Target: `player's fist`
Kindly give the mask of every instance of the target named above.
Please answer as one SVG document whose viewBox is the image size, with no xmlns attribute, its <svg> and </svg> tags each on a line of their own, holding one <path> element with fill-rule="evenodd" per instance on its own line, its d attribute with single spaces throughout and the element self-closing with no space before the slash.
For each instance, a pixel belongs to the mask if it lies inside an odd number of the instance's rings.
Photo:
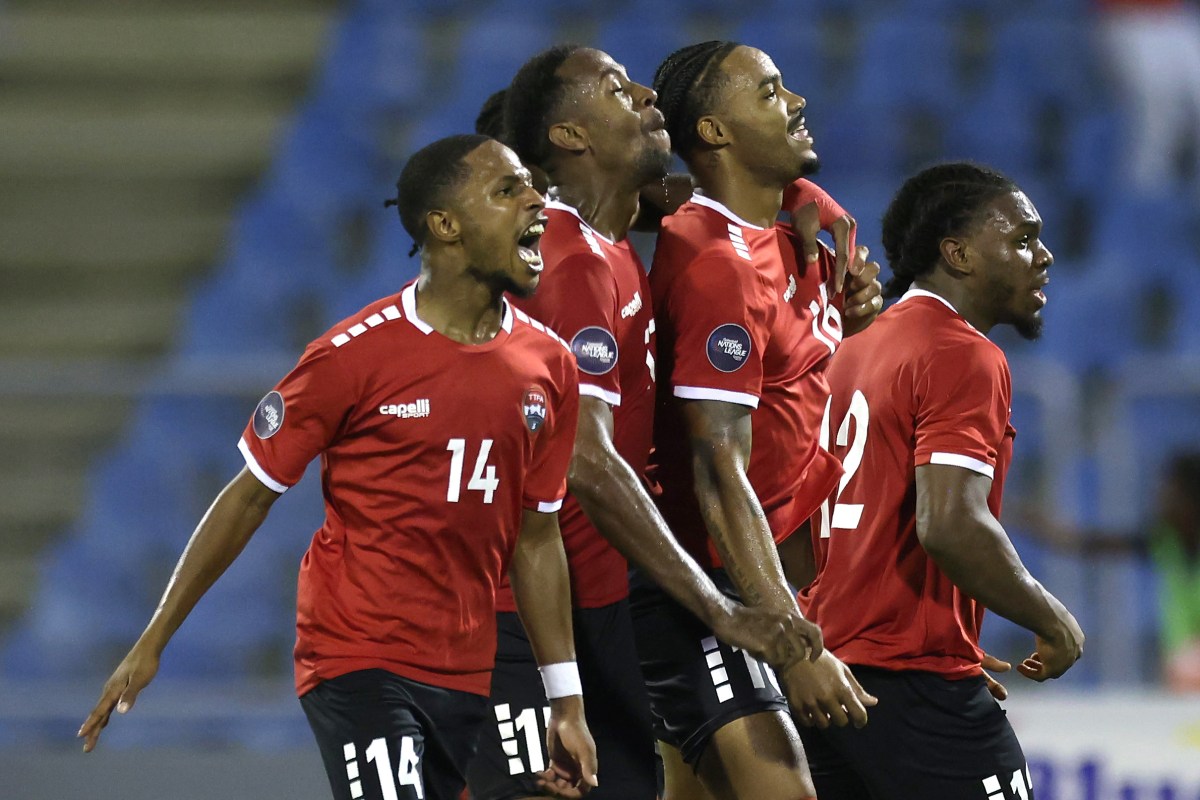
<svg viewBox="0 0 1200 800">
<path fill-rule="evenodd" d="M 1035 651 L 1020 664 L 1017 669 L 1023 676 L 1039 682 L 1060 677 L 1082 656 L 1085 637 L 1075 618 L 1067 611 L 1066 616 L 1053 636 L 1045 638 L 1040 635 L 1035 636 Z"/>
<path fill-rule="evenodd" d="M 159 661 L 158 654 L 135 645 L 106 683 L 98 702 L 77 733 L 77 738 L 84 738 L 84 753 L 93 751 L 103 728 L 107 725 L 114 706 L 119 713 L 125 713 L 132 708 L 140 691 L 148 685 L 157 672 Z"/>
<path fill-rule="evenodd" d="M 823 650 L 823 638 L 819 627 L 795 611 L 782 611 L 759 607 L 749 607 L 732 602 L 727 611 L 713 627 L 718 639 L 732 646 L 740 648 L 769 665 L 778 672 L 801 660 L 815 660 Z"/>
<path fill-rule="evenodd" d="M 864 690 L 848 667 L 828 651 L 823 651 L 815 662 L 800 661 L 778 676 L 795 718 L 801 725 L 823 729 L 833 725 L 841 727 L 851 723 L 858 728 L 865 726 L 868 720 L 867 708 L 877 704 L 878 700 Z"/>
<path fill-rule="evenodd" d="M 538 784 L 540 789 L 564 798 L 579 798 L 598 785 L 596 748 L 584 717 L 582 696 L 576 695 L 550 700 L 551 714 L 547 727 L 547 749 L 551 767 L 539 775 Z"/>
</svg>

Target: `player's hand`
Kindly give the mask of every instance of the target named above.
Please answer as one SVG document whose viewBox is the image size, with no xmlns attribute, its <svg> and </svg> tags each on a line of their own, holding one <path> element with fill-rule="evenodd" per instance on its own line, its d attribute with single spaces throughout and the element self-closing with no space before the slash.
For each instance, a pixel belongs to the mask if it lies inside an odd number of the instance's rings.
<svg viewBox="0 0 1200 800">
<path fill-rule="evenodd" d="M 842 291 L 844 279 L 851 267 L 853 244 L 856 228 L 856 220 L 847 213 L 835 218 L 822 220 L 820 206 L 814 201 L 799 207 L 791 213 L 792 228 L 800 239 L 807 264 L 812 264 L 818 261 L 821 248 L 825 246 L 817 238 L 819 231 L 825 230 L 832 235 L 834 242 L 835 269 L 832 277 L 834 293 Z"/>
<path fill-rule="evenodd" d="M 852 335 L 863 330 L 871 324 L 883 309 L 882 287 L 878 277 L 881 268 L 877 262 L 868 261 L 869 251 L 864 245 L 856 248 L 855 257 L 849 271 L 849 279 L 846 285 L 843 312 L 843 327 L 845 335 Z"/>
<path fill-rule="evenodd" d="M 564 798 L 579 798 L 598 785 L 596 748 L 584 717 L 582 696 L 575 695 L 551 700 L 551 715 L 547 727 L 547 749 L 551 766 L 539 775 L 537 783 L 540 789 Z"/>
<path fill-rule="evenodd" d="M 1018 672 L 1029 679 L 1040 682 L 1060 677 L 1082 656 L 1085 637 L 1076 620 L 1069 612 L 1053 639 L 1046 639 L 1039 635 L 1035 637 L 1035 651 L 1017 667 Z"/>
<path fill-rule="evenodd" d="M 159 664 L 159 658 L 157 654 L 135 645 L 107 681 L 98 702 L 77 733 L 77 738 L 84 738 L 83 752 L 87 753 L 93 750 L 104 727 L 108 724 L 114 706 L 118 713 L 124 714 L 132 708 L 140 692 L 155 677 Z"/>
<path fill-rule="evenodd" d="M 823 638 L 820 628 L 796 611 L 781 611 L 760 607 L 750 607 L 731 602 L 727 612 L 714 623 L 714 632 L 717 638 L 729 645 L 740 648 L 778 671 L 784 670 L 797 660 L 815 661 L 823 650 Z"/>
<path fill-rule="evenodd" d="M 1001 673 L 1008 672 L 1011 668 L 1011 664 L 985 653 L 981 665 L 984 670 L 984 676 L 989 693 L 998 701 L 1006 700 L 1008 694 L 1007 689 L 992 676 L 988 671 Z"/>
<path fill-rule="evenodd" d="M 815 662 L 799 661 L 778 676 L 797 722 L 807 727 L 827 728 L 831 725 L 842 727 L 851 723 L 858 728 L 865 726 L 868 720 L 867 708 L 877 704 L 878 700 L 863 689 L 848 667 L 828 651 L 823 651 Z"/>
</svg>

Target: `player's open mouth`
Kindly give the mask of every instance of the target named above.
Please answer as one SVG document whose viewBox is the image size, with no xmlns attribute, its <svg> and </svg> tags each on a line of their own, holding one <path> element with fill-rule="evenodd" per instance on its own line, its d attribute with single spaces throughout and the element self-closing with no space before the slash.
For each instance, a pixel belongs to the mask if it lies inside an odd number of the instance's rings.
<svg viewBox="0 0 1200 800">
<path fill-rule="evenodd" d="M 805 120 L 803 116 L 798 116 L 789 126 L 788 134 L 791 139 L 805 142 L 811 145 L 813 142 L 811 135 L 807 130 L 805 126 Z"/>
<path fill-rule="evenodd" d="M 1047 302 L 1047 297 L 1043 289 L 1044 286 L 1049 283 L 1049 279 L 1047 276 L 1033 292 L 1034 297 L 1039 301 L 1039 307 L 1045 306 Z"/>
<path fill-rule="evenodd" d="M 519 258 L 534 272 L 540 272 L 543 268 L 543 262 L 540 252 L 540 240 L 545 231 L 545 224 L 547 220 L 545 217 L 539 217 L 527 227 L 517 241 Z"/>
</svg>

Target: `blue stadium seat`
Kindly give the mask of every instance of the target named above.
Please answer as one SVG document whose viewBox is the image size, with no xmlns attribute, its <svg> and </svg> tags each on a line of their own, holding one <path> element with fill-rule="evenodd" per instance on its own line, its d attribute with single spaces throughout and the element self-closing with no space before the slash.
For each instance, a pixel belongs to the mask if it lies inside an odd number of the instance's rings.
<svg viewBox="0 0 1200 800">
<path fill-rule="evenodd" d="M 601 25 L 595 40 L 596 47 L 606 52 L 625 68 L 629 78 L 638 83 L 648 86 L 652 85 L 655 72 L 664 59 L 674 51 L 692 42 L 682 25 L 635 6 Z"/>
<path fill-rule="evenodd" d="M 522 64 L 539 52 L 555 44 L 557 31 L 553 25 L 536 16 L 489 13 L 470 20 L 459 43 L 456 67 L 459 86 L 464 90 L 472 89 L 482 81 L 493 88 L 486 92 L 482 91 L 474 105 L 476 111 L 490 92 L 508 84 Z"/>
<path fill-rule="evenodd" d="M 320 103 L 341 109 L 358 122 L 376 122 L 379 114 L 395 114 L 409 109 L 423 98 L 428 88 L 429 78 L 426 70 L 429 39 L 422 24 L 410 14 L 398 14 L 394 8 L 376 8 L 369 6 L 355 8 L 338 26 L 314 92 Z"/>
<path fill-rule="evenodd" d="M 857 99 L 879 110 L 914 105 L 939 112 L 947 111 L 958 104 L 959 89 L 954 60 L 955 34 L 945 17 L 908 18 L 885 15 L 870 20 L 864 27 L 859 54 L 860 63 L 857 84 Z"/>
<path fill-rule="evenodd" d="M 1077 111 L 1092 102 L 1095 94 L 1095 85 L 1090 44 L 1090 22 L 1086 17 L 1018 15 L 1001 25 L 995 35 L 992 83 L 1005 85 L 1006 93 L 1027 103 L 1033 100 L 1052 103 Z"/>
<path fill-rule="evenodd" d="M 1120 161 L 1122 130 L 1118 115 L 1110 109 L 1096 109 L 1069 116 L 1070 124 L 1065 149 L 1065 178 L 1070 189 L 1102 197 L 1115 189 L 1120 189 L 1120 179 L 1117 173 Z"/>
<path fill-rule="evenodd" d="M 994 84 L 965 99 L 959 112 L 948 116 L 946 129 L 945 154 L 948 158 L 972 160 L 995 167 L 1015 176 L 1032 172 L 1036 164 L 1038 153 L 1038 127 L 1035 108 L 1010 91 L 1007 84 Z"/>
<path fill-rule="evenodd" d="M 1094 280 L 1088 271 L 1051 268 L 1051 284 L 1047 288 L 1048 304 L 1043 313 L 1045 321 L 1042 343 L 1039 347 L 1080 373 L 1092 370 L 1109 370 L 1122 359 L 1136 350 L 1135 332 L 1138 328 L 1137 307 L 1131 302 L 1125 288 Z"/>
</svg>

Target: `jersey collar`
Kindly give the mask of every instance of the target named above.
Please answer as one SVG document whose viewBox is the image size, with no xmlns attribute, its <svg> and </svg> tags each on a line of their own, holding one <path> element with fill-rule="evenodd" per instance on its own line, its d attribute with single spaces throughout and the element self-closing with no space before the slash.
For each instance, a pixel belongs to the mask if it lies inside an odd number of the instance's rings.
<svg viewBox="0 0 1200 800">
<path fill-rule="evenodd" d="M 419 317 L 416 308 L 416 281 L 402 289 L 401 298 L 404 317 L 415 327 L 426 335 L 432 333 L 435 329 Z M 502 328 L 505 333 L 511 333 L 513 324 L 513 314 L 507 298 L 502 297 Z"/>
<path fill-rule="evenodd" d="M 716 211 L 737 224 L 737 225 L 755 230 L 765 230 L 765 228 L 750 223 L 742 219 L 732 212 L 728 207 L 721 203 L 698 193 L 694 193 L 691 198 L 691 202 L 701 205 Z"/>
<path fill-rule="evenodd" d="M 574 207 L 557 200 L 547 200 L 545 203 L 545 208 L 565 212 L 574 216 L 594 235 L 605 242 L 610 245 L 616 245 L 613 240 L 598 231 L 584 220 L 578 210 Z"/>
<path fill-rule="evenodd" d="M 943 297 L 935 293 L 912 286 L 911 286 L 900 299 L 898 303 L 914 297 L 924 297 L 931 298 L 943 304 L 959 317 L 973 331 L 981 336 L 985 336 L 962 316 L 952 304 Z"/>
</svg>

